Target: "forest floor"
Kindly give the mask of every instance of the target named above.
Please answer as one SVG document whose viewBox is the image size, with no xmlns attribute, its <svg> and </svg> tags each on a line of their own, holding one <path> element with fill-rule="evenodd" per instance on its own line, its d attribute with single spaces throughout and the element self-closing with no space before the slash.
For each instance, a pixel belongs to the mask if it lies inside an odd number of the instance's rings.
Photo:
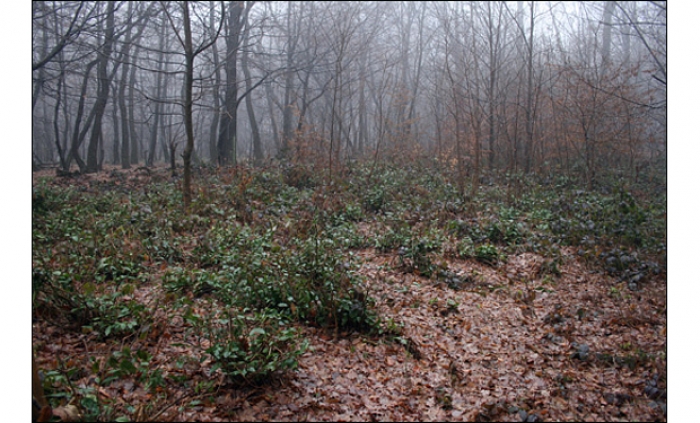
<svg viewBox="0 0 700 423">
<path fill-rule="evenodd" d="M 268 197 L 270 180 L 251 173 L 212 176 L 223 191 L 213 193 L 200 174 L 199 198 L 208 200 L 195 208 L 201 220 L 166 211 L 177 201 L 177 182 L 165 169 L 124 171 L 115 168 L 98 174 L 59 178 L 37 172 L 34 176 L 33 280 L 35 301 L 32 332 L 37 364 L 44 374 L 45 387 L 58 419 L 65 419 L 66 405 L 75 405 L 85 420 L 184 421 L 661 421 L 666 420 L 666 265 L 657 266 L 658 248 L 628 246 L 631 220 L 647 226 L 659 216 L 637 202 L 638 216 L 609 231 L 590 216 L 609 220 L 603 209 L 587 214 L 599 198 L 589 198 L 565 220 L 553 205 L 573 204 L 568 197 L 532 203 L 551 212 L 533 215 L 524 202 L 510 202 L 504 191 L 481 200 L 504 201 L 496 208 L 473 208 L 461 204 L 429 208 L 445 199 L 425 182 L 411 190 L 425 196 L 425 202 L 413 203 L 400 188 L 410 176 L 395 184 L 384 179 L 381 200 L 371 196 L 374 185 L 351 196 L 344 190 L 338 201 L 302 185 L 299 176 L 285 179 L 294 188 Z M 213 371 L 212 336 L 206 336 L 205 317 L 234 303 L 222 305 L 227 282 L 236 277 L 267 278 L 264 267 L 286 268 L 276 255 L 298 247 L 291 238 L 331 238 L 341 266 L 351 269 L 354 293 L 363 291 L 363 304 L 382 320 L 373 327 L 331 324 L 314 318 L 315 311 L 288 322 L 309 345 L 297 355 L 297 368 L 246 384 L 236 383 L 220 369 Z M 240 237 L 244 228 L 254 228 L 244 244 L 202 246 L 231 238 L 217 216 L 231 215 Z M 89 208 L 81 201 L 89 196 L 91 209 L 112 223 L 83 215 L 71 226 L 68 219 Z M 164 240 L 156 248 L 138 236 Z M 122 260 L 104 264 L 110 250 Z M 569 222 L 566 236 L 552 229 Z M 61 297 L 79 295 L 84 304 Z M 243 203 L 230 199 L 233 193 L 246 198 Z M 100 261 L 89 254 L 102 248 Z M 317 210 L 330 211 L 321 220 Z M 144 221 L 155 222 L 153 227 L 140 226 Z"/>
</svg>

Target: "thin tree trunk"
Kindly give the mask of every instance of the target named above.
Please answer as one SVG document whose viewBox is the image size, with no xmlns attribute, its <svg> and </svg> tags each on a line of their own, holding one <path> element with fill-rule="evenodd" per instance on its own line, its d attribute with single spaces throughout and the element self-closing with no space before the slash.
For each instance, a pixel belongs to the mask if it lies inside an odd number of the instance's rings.
<svg viewBox="0 0 700 423">
<path fill-rule="evenodd" d="M 273 141 L 278 154 L 281 158 L 282 151 L 282 147 L 280 141 L 279 132 L 274 110 L 275 96 L 270 83 L 265 83 L 264 85 L 271 122 L 272 127 Z"/>
<path fill-rule="evenodd" d="M 122 169 L 129 169 L 131 164 L 130 155 L 130 145 L 131 141 L 130 136 L 130 132 L 128 122 L 128 113 L 126 101 L 126 92 L 127 80 L 129 73 L 129 65 L 128 60 L 124 64 L 122 70 L 122 74 L 117 95 L 121 118 L 121 163 Z"/>
<path fill-rule="evenodd" d="M 183 174 L 183 197 L 185 208 L 188 208 L 191 202 L 191 159 L 194 146 L 194 138 L 192 112 L 193 108 L 193 100 L 192 96 L 194 73 L 194 60 L 195 56 L 192 44 L 192 39 L 190 18 L 189 11 L 189 2 L 184 1 L 183 12 L 185 60 L 184 103 L 184 118 L 186 137 L 186 144 L 184 149 L 183 158 L 184 167 Z"/>
<path fill-rule="evenodd" d="M 612 14 L 615 7 L 615 1 L 605 1 L 604 11 L 603 18 L 603 40 L 602 53 L 603 71 L 605 71 L 610 62 L 611 42 L 611 38 Z"/>
<path fill-rule="evenodd" d="M 43 88 L 45 81 L 45 70 L 43 66 L 38 69 L 38 77 L 34 84 L 34 89 L 32 95 L 32 112 L 33 112 Z M 48 48 L 48 31 L 43 31 L 42 38 L 42 42 L 40 48 L 40 57 L 46 57 Z M 40 8 L 43 8 L 44 1 L 38 1 L 34 3 Z M 34 7 L 31 11 L 35 12 Z M 46 24 L 46 18 L 45 21 Z"/>
<path fill-rule="evenodd" d="M 527 89 L 525 117 L 526 134 L 525 147 L 525 173 L 530 173 L 532 164 L 532 154 L 534 139 L 534 107 L 533 103 L 534 95 L 533 91 L 534 87 L 534 66 L 533 61 L 534 51 L 534 25 L 535 21 L 534 8 L 534 2 L 530 3 L 530 24 L 528 41 L 527 72 Z"/>
<path fill-rule="evenodd" d="M 121 123 L 119 119 L 118 110 L 119 112 L 118 96 L 113 96 L 112 107 L 112 114 L 114 134 L 113 146 L 112 155 L 112 164 L 116 165 L 120 163 L 120 145 L 121 140 L 120 135 L 120 130 L 119 130 Z"/>
<path fill-rule="evenodd" d="M 96 59 L 87 65 L 83 79 L 76 117 L 69 155 L 65 165 L 64 171 L 69 173 L 72 160 L 76 161 L 82 173 L 85 169 L 85 164 L 80 157 L 79 153 L 79 149 L 94 117 L 94 108 L 90 114 L 83 130 L 81 131 L 80 125 L 83 115 L 88 83 L 91 70 L 98 62 Z"/>
<path fill-rule="evenodd" d="M 170 139 L 168 132 L 172 119 L 172 114 L 164 114 L 164 116 L 160 119 L 161 123 L 161 128 L 160 130 L 162 135 L 160 144 L 163 155 L 164 162 L 170 162 L 171 160 L 168 140 Z"/>
<path fill-rule="evenodd" d="M 213 103 L 214 111 L 210 127 L 209 140 L 209 147 L 210 163 L 216 163 L 218 158 L 217 141 L 218 130 L 220 118 L 220 100 L 221 74 L 218 45 L 215 42 L 212 46 L 213 65 L 215 70 L 214 75 L 215 79 L 213 93 Z M 214 12 L 214 2 L 210 1 L 210 27 L 212 32 L 212 36 L 214 36 L 215 21 Z"/>
<path fill-rule="evenodd" d="M 136 108 L 136 104 L 134 100 L 134 95 L 136 83 L 136 73 L 137 67 L 133 65 L 130 72 L 129 85 L 129 95 L 128 93 L 130 107 L 128 113 L 128 124 L 130 135 L 131 151 L 130 164 L 138 164 L 139 160 L 139 152 L 141 148 L 141 142 L 139 142 L 139 138 L 136 129 L 136 122 L 134 109 Z M 136 63 L 139 49 L 137 45 L 133 53 L 132 60 Z"/>
<path fill-rule="evenodd" d="M 414 116 L 417 99 L 418 89 L 420 85 L 421 74 L 423 58 L 424 23 L 426 10 L 426 3 L 421 1 L 421 12 L 418 21 L 419 42 L 418 49 L 418 57 L 416 67 L 416 75 L 413 84 L 413 88 L 409 106 L 408 121 L 409 119 L 408 128 L 408 134 L 410 134 L 413 123 Z"/>
<path fill-rule="evenodd" d="M 156 82 L 155 98 L 155 107 L 153 119 L 154 119 L 150 134 L 148 156 L 146 166 L 153 166 L 156 156 L 157 144 L 159 127 L 163 107 L 162 102 L 164 87 L 164 80 L 168 76 L 163 74 L 164 60 L 164 51 L 167 47 L 167 39 L 166 32 L 165 17 L 163 17 L 159 42 L 159 47 Z"/>
<path fill-rule="evenodd" d="M 55 143 L 59 158 L 60 165 L 62 169 L 66 167 L 65 162 L 64 153 L 61 147 L 60 139 L 59 120 L 59 114 L 61 102 L 61 91 L 63 84 L 64 80 L 64 76 L 63 63 L 61 66 L 61 71 L 58 79 L 57 96 L 54 112 L 53 127 L 54 125 Z"/>
<path fill-rule="evenodd" d="M 241 18 L 243 10 L 243 2 L 237 1 L 229 2 L 229 9 L 226 42 L 227 47 L 226 64 L 225 68 L 227 80 L 226 84 L 224 109 L 221 117 L 218 142 L 218 159 L 220 165 L 236 164 L 236 145 L 238 92 L 237 79 L 237 59 L 239 47 L 239 42 L 241 26 Z"/>
<path fill-rule="evenodd" d="M 252 140 L 254 165 L 259 167 L 263 160 L 263 155 L 259 128 L 256 120 L 252 101 L 252 97 L 249 92 L 245 99 L 247 112 L 250 120 L 252 135 Z M 247 93 L 252 89 L 251 75 L 248 66 L 248 53 L 246 49 L 242 55 L 242 67 L 244 74 Z"/>
<path fill-rule="evenodd" d="M 293 87 L 293 77 L 294 57 L 298 38 L 296 24 L 292 28 L 292 4 L 289 4 L 287 10 L 287 24 L 288 38 L 286 56 L 285 86 L 283 110 L 282 139 L 282 147 L 281 156 L 287 158 L 289 151 L 289 145 L 292 138 L 292 129 L 293 107 L 292 95 Z"/>
<path fill-rule="evenodd" d="M 367 69 L 367 58 L 368 50 L 364 49 L 361 55 L 360 64 L 359 98 L 358 113 L 358 122 L 359 130 L 357 146 L 359 155 L 362 155 L 365 147 L 368 141 L 367 109 L 365 94 L 366 77 Z"/>
<path fill-rule="evenodd" d="M 98 79 L 98 93 L 96 102 L 94 107 L 95 113 L 91 136 L 88 146 L 86 172 L 93 173 L 99 171 L 97 152 L 99 139 L 102 129 L 102 120 L 108 99 L 109 95 L 110 83 L 107 73 L 107 68 L 112 52 L 114 33 L 114 17 L 116 4 L 113 2 L 107 2 L 107 24 L 104 43 L 98 65 L 97 75 Z"/>
<path fill-rule="evenodd" d="M 193 101 L 194 65 L 194 61 L 197 55 L 201 53 L 215 42 L 219 32 L 217 31 L 216 36 L 212 37 L 209 43 L 199 46 L 196 51 L 193 47 L 189 2 L 185 1 L 182 5 L 183 11 L 183 16 L 184 38 L 183 44 L 185 59 L 185 78 L 183 87 L 184 101 L 184 119 L 186 138 L 186 142 L 183 154 L 183 197 L 185 209 L 189 208 L 192 199 L 191 176 L 191 165 L 194 147 Z"/>
</svg>

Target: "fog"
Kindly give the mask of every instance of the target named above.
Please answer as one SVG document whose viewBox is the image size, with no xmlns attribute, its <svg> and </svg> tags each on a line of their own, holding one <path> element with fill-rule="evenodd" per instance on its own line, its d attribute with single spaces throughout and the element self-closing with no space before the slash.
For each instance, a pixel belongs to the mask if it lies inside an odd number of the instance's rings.
<svg viewBox="0 0 700 423">
<path fill-rule="evenodd" d="M 57 167 L 64 171 L 97 172 L 106 165 L 130 166 L 166 162 L 184 152 L 195 164 L 214 164 L 307 162 L 327 166 L 368 157 L 395 158 L 415 148 L 438 160 L 457 160 L 461 168 L 482 171 L 544 171 L 554 168 L 580 172 L 593 183 L 600 169 L 613 167 L 629 174 L 666 153 L 666 2 L 192 2 L 32 2 L 32 161 L 34 168 Z"/>
</svg>

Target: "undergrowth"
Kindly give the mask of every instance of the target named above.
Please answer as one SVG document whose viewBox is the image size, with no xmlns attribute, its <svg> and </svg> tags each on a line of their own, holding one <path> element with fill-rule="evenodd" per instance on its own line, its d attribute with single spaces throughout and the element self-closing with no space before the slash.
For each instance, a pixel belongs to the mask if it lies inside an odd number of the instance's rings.
<svg viewBox="0 0 700 423">
<path fill-rule="evenodd" d="M 45 181 L 34 187 L 32 254 L 33 316 L 115 344 L 115 350 L 110 360 L 95 364 L 103 384 L 137 372 L 150 389 L 164 383 L 160 374 L 148 368 L 146 353 L 116 348 L 124 338 L 140 336 L 163 304 L 138 302 L 136 292 L 151 284 L 163 289 L 169 313 L 181 313 L 198 339 L 209 339 L 200 356 L 211 360 L 211 374 L 220 369 L 235 384 L 260 384 L 283 372 L 293 370 L 308 344 L 302 337 L 304 325 L 323 328 L 339 333 L 361 332 L 368 336 L 396 333 L 393 321 L 384 321 L 377 311 L 368 284 L 357 271 L 361 263 L 354 250 L 368 248 L 393 257 L 394 268 L 430 279 L 445 273 L 441 256 L 448 255 L 497 267 L 511 254 L 530 250 L 545 257 L 544 273 L 558 275 L 562 246 L 572 246 L 590 265 L 627 282 L 631 290 L 641 289 L 648 276 L 666 271 L 666 197 L 619 187 L 588 192 L 566 177 L 549 178 L 545 184 L 532 177 L 511 174 L 480 188 L 474 197 L 462 197 L 452 176 L 433 168 L 355 165 L 329 187 L 311 170 L 300 165 L 278 169 L 202 170 L 190 211 L 183 211 L 178 186 L 168 178 L 130 191 L 103 182 L 82 188 L 53 186 Z M 70 386 L 70 369 L 49 375 L 47 387 L 55 402 L 76 398 L 88 417 L 102 419 L 119 417 L 91 391 L 77 390 Z M 194 311 L 196 301 L 205 301 L 212 313 L 205 315 Z"/>
</svg>

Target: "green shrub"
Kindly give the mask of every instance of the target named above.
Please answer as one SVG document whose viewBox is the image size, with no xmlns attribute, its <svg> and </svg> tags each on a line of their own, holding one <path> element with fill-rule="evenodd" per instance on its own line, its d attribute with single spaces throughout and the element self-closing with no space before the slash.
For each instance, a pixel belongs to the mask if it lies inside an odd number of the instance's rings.
<svg viewBox="0 0 700 423">
<path fill-rule="evenodd" d="M 130 284 L 123 286 L 122 292 L 116 292 L 99 295 L 95 294 L 91 285 L 86 283 L 85 294 L 79 294 L 79 300 L 75 301 L 78 306 L 71 310 L 70 319 L 86 328 L 96 331 L 101 338 L 117 337 L 133 333 L 146 322 L 148 315 L 145 306 L 137 301 L 124 297 L 133 294 L 133 288 Z"/>
<path fill-rule="evenodd" d="M 326 235 L 332 237 L 337 243 L 345 248 L 363 248 L 368 246 L 368 239 L 358 231 L 356 224 L 345 222 L 326 229 Z"/>
<path fill-rule="evenodd" d="M 168 292 L 175 292 L 182 293 L 191 292 L 194 286 L 194 278 L 192 272 L 179 267 L 175 267 L 167 270 L 161 279 L 164 289 Z"/>
<path fill-rule="evenodd" d="M 373 186 L 364 193 L 363 200 L 362 204 L 365 211 L 375 213 L 382 211 L 385 206 L 387 202 L 387 192 L 383 187 L 379 186 Z"/>
<path fill-rule="evenodd" d="M 169 263 L 182 262 L 184 259 L 180 245 L 181 245 L 181 238 L 173 236 L 173 234 L 161 229 L 157 228 L 152 235 L 142 238 L 142 244 L 148 254 L 152 260 L 160 260 Z"/>
<path fill-rule="evenodd" d="M 457 256 L 463 259 L 467 259 L 475 256 L 476 251 L 475 250 L 475 246 L 471 239 L 467 237 L 459 240 L 456 245 L 456 250 Z"/>
<path fill-rule="evenodd" d="M 351 257 L 350 261 L 338 251 L 335 242 L 327 238 L 298 241 L 296 253 L 286 256 L 285 270 L 289 276 L 290 294 L 288 298 L 294 306 L 293 312 L 298 318 L 324 326 L 333 326 L 343 329 L 374 330 L 379 328 L 379 321 L 373 309 L 374 301 L 362 293 L 361 281 Z"/>
<path fill-rule="evenodd" d="M 438 250 L 441 245 L 433 240 L 425 238 L 412 239 L 408 247 L 401 247 L 399 250 L 400 265 L 404 271 L 411 272 L 417 271 L 419 275 L 429 278 L 436 269 L 436 266 L 433 262 L 432 253 Z"/>
<path fill-rule="evenodd" d="M 300 189 L 315 188 L 318 183 L 316 173 L 310 167 L 298 164 L 287 167 L 284 172 L 284 180 L 287 185 Z"/>
<path fill-rule="evenodd" d="M 470 236 L 472 224 L 470 222 L 459 219 L 455 219 L 448 222 L 446 226 L 446 230 L 450 233 L 456 236 L 461 237 Z"/>
<path fill-rule="evenodd" d="M 488 244 L 483 244 L 476 247 L 475 252 L 475 259 L 481 262 L 489 265 L 494 266 L 498 263 L 499 259 L 499 253 L 498 249 L 494 245 Z"/>
<path fill-rule="evenodd" d="M 239 314 L 228 313 L 223 319 L 213 322 L 216 326 L 209 331 L 211 346 L 205 350 L 211 357 L 214 364 L 210 371 L 220 369 L 237 385 L 256 385 L 264 382 L 277 373 L 297 369 L 297 358 L 308 349 L 308 342 L 301 339 L 297 331 L 287 326 L 282 316 L 272 310 L 265 310 L 251 314 L 244 311 Z"/>
<path fill-rule="evenodd" d="M 99 282 L 110 281 L 118 283 L 134 280 L 141 272 L 143 268 L 140 262 L 137 262 L 135 257 L 126 258 L 113 255 L 100 258 L 96 264 L 95 273 L 95 280 Z"/>
<path fill-rule="evenodd" d="M 377 250 L 382 253 L 406 245 L 410 245 L 413 235 L 410 226 L 402 221 L 400 222 L 393 223 L 386 228 L 385 232 L 379 235 L 374 238 L 374 245 Z"/>
</svg>

